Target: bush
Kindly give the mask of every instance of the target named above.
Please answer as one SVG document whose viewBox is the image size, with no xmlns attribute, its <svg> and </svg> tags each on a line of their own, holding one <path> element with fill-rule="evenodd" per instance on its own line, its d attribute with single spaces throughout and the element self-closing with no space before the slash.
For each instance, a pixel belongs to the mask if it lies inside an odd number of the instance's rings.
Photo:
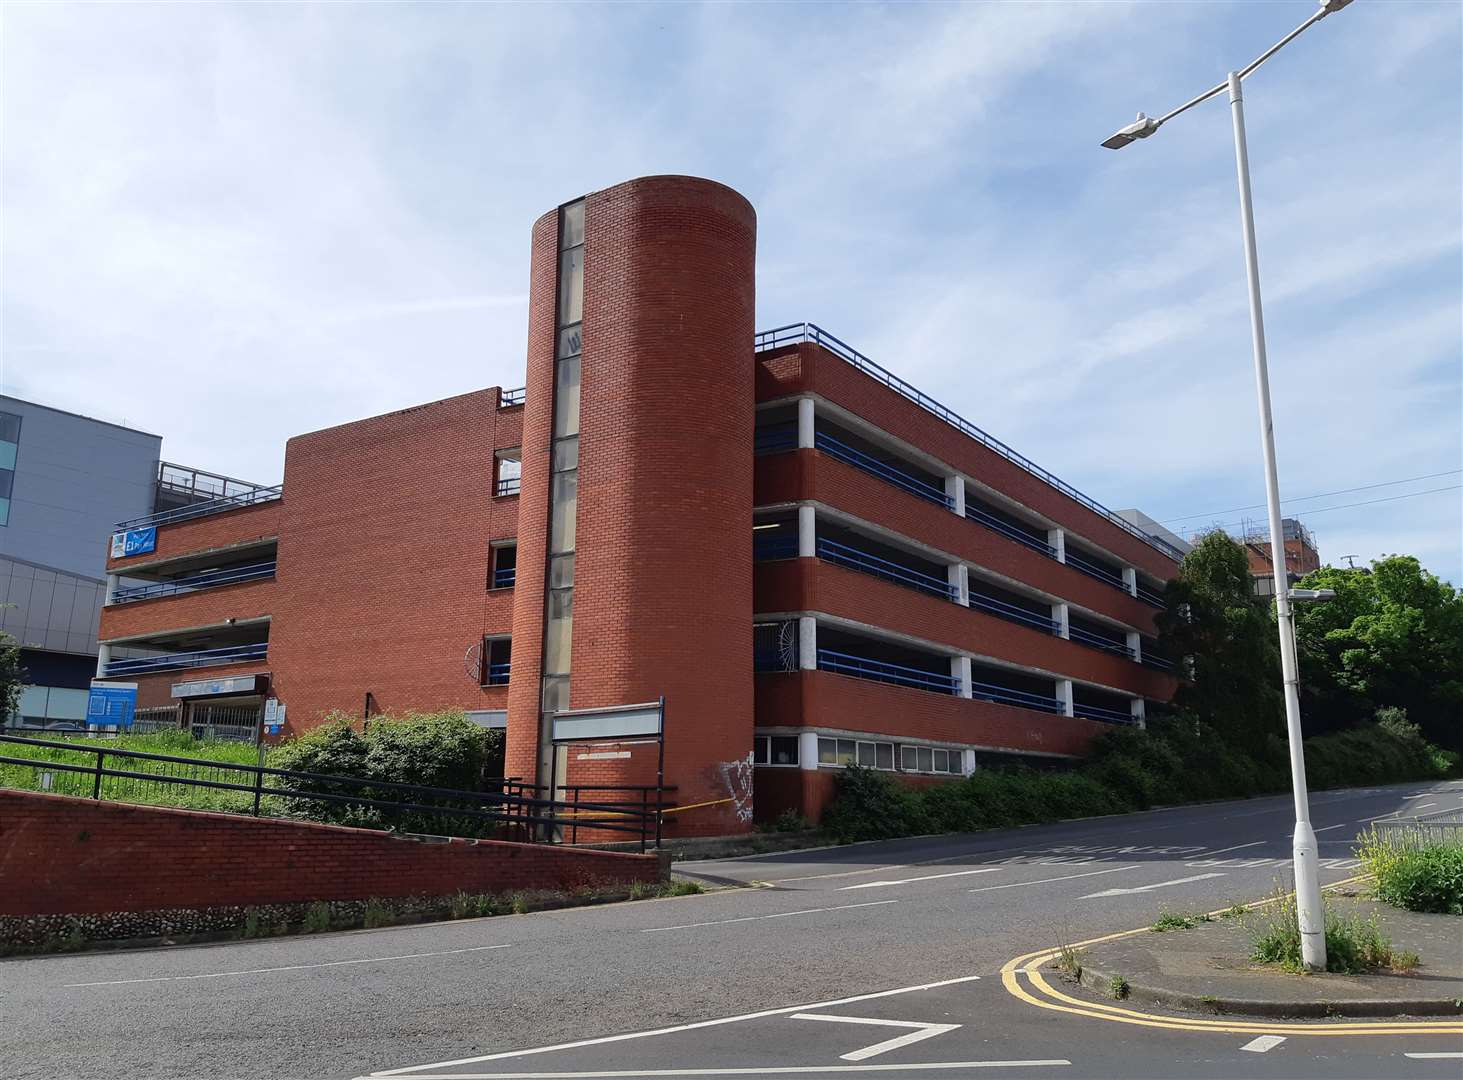
<svg viewBox="0 0 1463 1080">
<path fill-rule="evenodd" d="M 1324 914 L 1324 933 L 1328 973 L 1365 974 L 1388 968 L 1415 967 L 1418 961 L 1414 953 L 1394 954 L 1390 940 L 1381 933 L 1375 915 L 1366 920 L 1338 915 L 1326 902 Z M 1302 953 L 1295 897 L 1289 894 L 1279 898 L 1274 905 L 1248 926 L 1253 942 L 1252 961 L 1276 964 L 1287 971 L 1303 971 Z"/>
<path fill-rule="evenodd" d="M 1367 871 L 1375 878 L 1377 899 L 1410 911 L 1463 915 L 1463 844 L 1422 844 L 1410 847 L 1387 843 L 1374 830 L 1362 838 L 1357 851 Z"/>
</svg>

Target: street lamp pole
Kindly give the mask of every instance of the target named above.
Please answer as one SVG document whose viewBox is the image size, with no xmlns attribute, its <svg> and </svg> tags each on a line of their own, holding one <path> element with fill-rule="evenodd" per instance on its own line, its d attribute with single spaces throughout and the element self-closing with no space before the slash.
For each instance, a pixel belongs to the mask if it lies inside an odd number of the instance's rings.
<svg viewBox="0 0 1463 1080">
<path fill-rule="evenodd" d="M 1295 816 L 1293 851 L 1297 911 L 1303 966 L 1310 971 L 1326 970 L 1324 911 L 1320 892 L 1317 842 L 1310 822 L 1301 727 L 1296 644 L 1286 565 L 1266 350 L 1241 85 L 1242 80 L 1312 24 L 1349 4 L 1352 0 L 1320 0 L 1320 9 L 1287 36 L 1241 71 L 1229 73 L 1226 81 L 1156 120 L 1139 113 L 1137 121 L 1116 133 L 1101 145 L 1116 150 L 1155 133 L 1168 120 L 1227 89 L 1231 103 L 1256 383 L 1259 408 L 1273 572 Z"/>
</svg>

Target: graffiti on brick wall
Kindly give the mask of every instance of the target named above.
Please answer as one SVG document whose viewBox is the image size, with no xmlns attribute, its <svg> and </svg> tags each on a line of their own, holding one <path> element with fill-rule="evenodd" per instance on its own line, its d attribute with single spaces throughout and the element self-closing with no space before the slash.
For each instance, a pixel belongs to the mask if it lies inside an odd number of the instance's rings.
<svg viewBox="0 0 1463 1080">
<path fill-rule="evenodd" d="M 753 755 L 749 752 L 745 758 L 730 762 L 721 762 L 718 767 L 728 795 L 732 801 L 732 808 L 740 822 L 749 822 L 753 815 Z"/>
</svg>

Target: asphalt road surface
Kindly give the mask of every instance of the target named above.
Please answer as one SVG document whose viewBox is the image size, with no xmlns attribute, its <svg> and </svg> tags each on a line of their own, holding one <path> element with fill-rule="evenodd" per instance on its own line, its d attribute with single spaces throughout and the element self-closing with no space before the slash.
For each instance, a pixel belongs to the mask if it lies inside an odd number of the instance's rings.
<svg viewBox="0 0 1463 1080">
<path fill-rule="evenodd" d="M 687 872 L 762 884 L 699 896 L 430 925 L 183 948 L 0 961 L 0 1078 L 237 1077 L 507 1077 L 842 1076 L 943 1077 L 1463 1077 L 1463 1035 L 1400 1025 L 1347 1033 L 1323 1020 L 1283 1034 L 1120 1022 L 1041 1007 L 1013 996 L 1001 967 L 1022 953 L 1149 924 L 1163 910 L 1205 910 L 1262 897 L 1288 879 L 1291 802 L 1282 796 L 976 834 L 914 839 L 677 866 Z M 1374 817 L 1463 808 L 1463 782 L 1325 792 L 1312 797 L 1325 883 L 1354 876 L 1351 840 Z"/>
</svg>

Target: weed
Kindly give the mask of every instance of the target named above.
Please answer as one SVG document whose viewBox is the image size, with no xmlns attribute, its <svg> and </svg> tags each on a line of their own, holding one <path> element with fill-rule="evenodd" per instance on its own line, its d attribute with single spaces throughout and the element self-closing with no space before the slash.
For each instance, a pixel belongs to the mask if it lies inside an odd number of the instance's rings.
<svg viewBox="0 0 1463 1080">
<path fill-rule="evenodd" d="M 675 880 L 662 887 L 661 895 L 671 897 L 700 894 L 705 893 L 705 888 L 699 882 L 692 880 Z"/>
<path fill-rule="evenodd" d="M 1075 980 L 1080 980 L 1083 970 L 1084 950 L 1068 944 L 1061 944 L 1058 948 L 1055 966 Z"/>
<path fill-rule="evenodd" d="M 1150 928 L 1151 932 L 1165 932 L 1175 930 L 1184 930 L 1194 928 L 1201 920 L 1197 917 L 1164 911 Z"/>
<path fill-rule="evenodd" d="M 1238 918 L 1242 917 L 1248 914 L 1250 910 L 1248 906 L 1242 903 L 1237 902 L 1221 913 L 1220 917 L 1225 919 Z"/>
<path fill-rule="evenodd" d="M 1416 969 L 1420 963 L 1420 956 L 1415 952 L 1408 949 L 1392 954 L 1391 963 L 1391 971 L 1398 973 L 1408 973 Z"/>
<path fill-rule="evenodd" d="M 642 881 L 631 882 L 628 892 L 628 900 L 640 900 L 649 897 L 659 895 L 659 887 L 654 884 Z"/>
<path fill-rule="evenodd" d="M 1374 829 L 1359 837 L 1357 852 L 1367 872 L 1375 879 L 1377 897 L 1388 904 L 1413 911 L 1463 915 L 1463 843 L 1444 844 L 1430 843 L 1421 835 L 1405 835 L 1385 838 Z"/>
<path fill-rule="evenodd" d="M 477 913 L 478 899 L 476 895 L 460 891 L 449 898 L 448 911 L 452 919 L 461 919 L 471 917 Z"/>
<path fill-rule="evenodd" d="M 1198 1000 L 1204 1005 L 1211 1008 L 1217 1008 L 1218 1004 L 1218 1000 L 1217 996 L 1205 994 L 1200 996 Z"/>
<path fill-rule="evenodd" d="M 380 900 L 376 898 L 371 898 L 367 900 L 363 916 L 363 926 L 369 930 L 391 924 L 394 920 L 392 911 Z"/>
<path fill-rule="evenodd" d="M 318 901 L 311 904 L 305 914 L 301 930 L 306 933 L 315 933 L 329 930 L 331 923 L 331 908 L 327 902 Z"/>
<path fill-rule="evenodd" d="M 1362 974 L 1394 966 L 1394 955 L 1390 941 L 1381 933 L 1375 915 L 1368 919 L 1340 916 L 1327 903 L 1324 912 L 1324 932 L 1328 971 L 1333 973 Z M 1304 971 L 1295 897 L 1290 894 L 1282 894 L 1262 918 L 1249 928 L 1253 943 L 1252 959 L 1257 962 L 1275 964 L 1289 971 Z"/>
<path fill-rule="evenodd" d="M 1130 994 L 1130 984 L 1122 975 L 1113 975 L 1108 982 L 1108 991 L 1111 997 L 1117 1000 L 1126 1000 Z"/>
<path fill-rule="evenodd" d="M 519 915 L 528 913 L 530 909 L 529 899 L 526 894 L 519 892 L 511 895 L 510 900 L 510 910 L 512 914 Z"/>
<path fill-rule="evenodd" d="M 257 908 L 251 906 L 245 909 L 243 925 L 240 932 L 243 938 L 253 938 L 261 935 L 261 921 L 260 914 Z"/>
</svg>

